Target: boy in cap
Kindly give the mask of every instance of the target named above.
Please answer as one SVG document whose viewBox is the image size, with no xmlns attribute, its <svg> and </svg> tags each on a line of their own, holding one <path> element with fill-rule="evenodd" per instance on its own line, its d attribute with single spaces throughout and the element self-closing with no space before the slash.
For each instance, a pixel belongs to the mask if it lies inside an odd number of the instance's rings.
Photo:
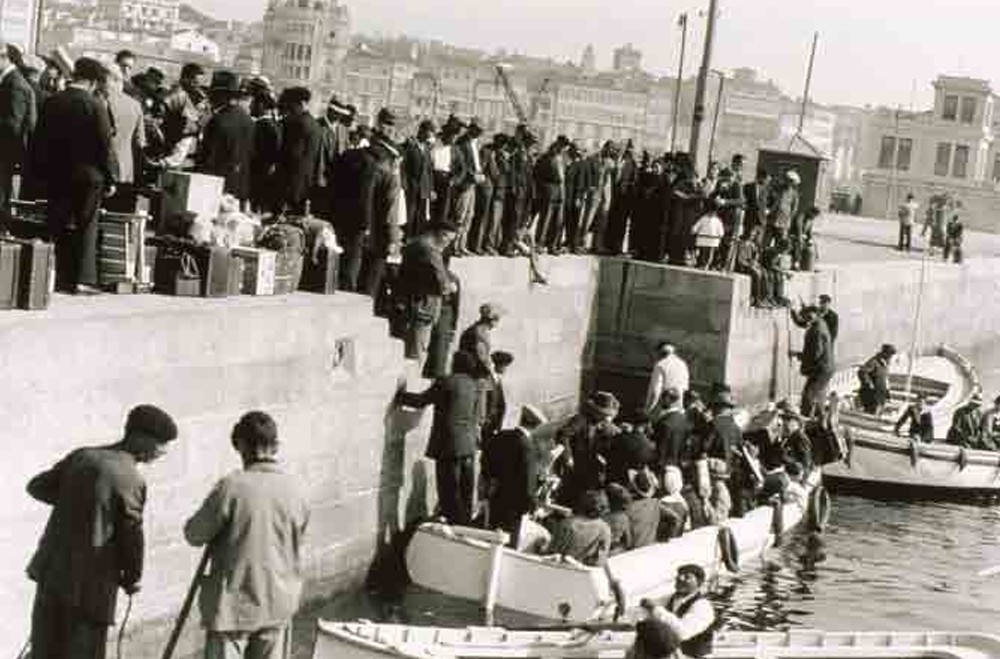
<svg viewBox="0 0 1000 659">
<path fill-rule="evenodd" d="M 199 595 L 202 623 L 206 630 L 205 659 L 221 659 L 240 656 L 249 659 L 280 659 L 288 656 L 291 619 L 298 609 L 305 576 L 303 549 L 309 517 L 308 504 L 297 477 L 284 471 L 277 460 L 279 444 L 277 427 L 273 419 L 265 412 L 253 411 L 244 415 L 232 429 L 231 445 L 239 454 L 244 467 L 219 481 L 198 510 L 185 524 L 184 536 L 193 547 L 210 547 L 211 571 L 203 579 Z"/>
<path fill-rule="evenodd" d="M 164 411 L 152 405 L 140 405 L 129 411 L 122 439 L 111 445 L 76 449 L 50 469 L 33 477 L 26 488 L 31 497 L 52 507 L 48 523 L 26 573 L 37 585 L 32 617 L 31 654 L 35 659 L 63 659 L 70 656 L 85 659 L 104 659 L 108 629 L 114 622 L 119 587 L 131 596 L 141 589 L 144 555 L 143 517 L 147 483 L 137 465 L 156 461 L 163 456 L 178 433 L 174 420 Z"/>
</svg>

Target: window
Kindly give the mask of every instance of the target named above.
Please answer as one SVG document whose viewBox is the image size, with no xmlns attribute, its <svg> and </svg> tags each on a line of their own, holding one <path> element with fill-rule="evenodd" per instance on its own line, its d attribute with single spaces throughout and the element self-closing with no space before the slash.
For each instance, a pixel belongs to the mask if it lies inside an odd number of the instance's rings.
<svg viewBox="0 0 1000 659">
<path fill-rule="evenodd" d="M 973 97 L 963 97 L 961 100 L 961 122 L 967 124 L 972 124 L 975 119 L 977 104 L 977 99 Z"/>
<path fill-rule="evenodd" d="M 938 143 L 934 171 L 935 176 L 946 176 L 948 175 L 951 156 L 951 144 L 947 143 Z"/>
<path fill-rule="evenodd" d="M 958 95 L 947 95 L 944 100 L 944 104 L 942 116 L 944 120 L 948 120 L 953 121 L 957 120 L 958 108 Z"/>
<path fill-rule="evenodd" d="M 899 140 L 898 151 L 896 157 L 896 168 L 901 171 L 908 171 L 910 167 L 913 145 L 913 140 L 908 138 L 903 138 Z"/>
<path fill-rule="evenodd" d="M 955 178 L 965 178 L 967 174 L 967 168 L 969 156 L 969 147 L 962 145 L 956 145 L 954 155 L 952 174 Z"/>
<path fill-rule="evenodd" d="M 896 150 L 895 138 L 891 136 L 884 136 L 882 139 L 878 163 L 878 169 L 890 169 L 892 166 L 893 156 Z"/>
</svg>

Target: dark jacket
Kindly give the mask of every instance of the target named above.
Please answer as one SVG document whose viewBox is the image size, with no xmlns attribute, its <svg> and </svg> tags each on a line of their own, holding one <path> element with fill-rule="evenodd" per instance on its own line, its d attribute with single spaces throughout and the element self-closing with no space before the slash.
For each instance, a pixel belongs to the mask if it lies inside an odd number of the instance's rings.
<svg viewBox="0 0 1000 659">
<path fill-rule="evenodd" d="M 709 456 L 724 460 L 732 471 L 739 463 L 737 455 L 743 444 L 743 433 L 732 414 L 718 414 L 713 421 L 714 435 L 709 451 Z"/>
<path fill-rule="evenodd" d="M 878 405 L 884 404 L 890 399 L 889 380 L 889 363 L 879 355 L 875 355 L 866 362 L 858 371 L 858 377 L 860 381 L 862 391 L 867 391 L 871 401 Z"/>
<path fill-rule="evenodd" d="M 320 152 L 317 185 L 321 187 L 329 187 L 332 183 L 336 161 L 348 148 L 348 139 L 345 126 L 338 122 L 332 122 L 328 117 L 320 117 L 317 122 L 321 130 L 321 148 Z"/>
<path fill-rule="evenodd" d="M 426 457 L 437 460 L 447 460 L 474 456 L 478 448 L 480 420 L 480 396 L 476 379 L 463 373 L 456 373 L 439 379 L 427 390 L 420 394 L 404 392 L 399 397 L 403 405 L 414 407 L 434 406 L 434 414 L 431 432 L 426 452 Z"/>
<path fill-rule="evenodd" d="M 452 151 L 451 174 L 451 187 L 458 193 L 464 192 L 475 184 L 475 164 L 472 153 L 472 144 L 470 139 L 462 138 L 454 144 Z"/>
<path fill-rule="evenodd" d="M 911 405 L 899 419 L 895 425 L 895 432 L 899 434 L 904 425 L 908 425 L 908 436 L 922 442 L 929 443 L 934 441 L 934 428 L 933 415 L 928 409 L 918 414 L 916 408 Z"/>
<path fill-rule="evenodd" d="M 560 169 L 559 155 L 550 152 L 541 157 L 535 167 L 535 181 L 539 191 L 540 198 L 555 202 L 562 201 L 564 181 L 563 174 Z"/>
<path fill-rule="evenodd" d="M 430 200 L 433 190 L 433 163 L 428 149 L 414 137 L 407 140 L 403 146 L 403 163 L 402 167 L 403 175 L 403 186 L 406 192 L 408 200 Z"/>
<path fill-rule="evenodd" d="M 828 331 L 832 342 L 836 342 L 839 330 L 839 316 L 833 309 L 829 308 L 824 312 L 820 312 L 820 316 L 826 325 Z M 808 328 L 808 321 L 804 319 L 800 313 L 793 309 L 790 312 L 793 322 L 798 326 L 802 328 Z"/>
<path fill-rule="evenodd" d="M 307 200 L 313 186 L 317 183 L 319 176 L 320 154 L 322 146 L 322 133 L 319 124 L 307 111 L 287 114 L 282 120 L 281 135 L 281 142 L 276 165 L 277 191 L 286 204 L 292 205 L 301 204 Z"/>
<path fill-rule="evenodd" d="M 833 347 L 830 333 L 825 323 L 821 320 L 812 324 L 805 333 L 801 355 L 800 371 L 803 376 L 812 377 L 832 374 L 834 370 L 834 360 Z"/>
<path fill-rule="evenodd" d="M 404 298 L 413 300 L 428 297 L 440 297 L 444 295 L 450 280 L 441 252 L 433 247 L 424 240 L 419 237 L 408 242 L 403 248 L 399 276 L 399 292 Z"/>
<path fill-rule="evenodd" d="M 485 378 L 490 377 L 492 370 L 491 330 L 483 321 L 478 321 L 463 331 L 459 341 L 459 350 L 467 353 L 473 357 L 476 363 L 476 368 L 474 375 L 478 378 Z"/>
<path fill-rule="evenodd" d="M 103 185 L 113 184 L 118 178 L 118 166 L 111 144 L 111 125 L 106 105 L 86 91 L 74 87 L 70 87 L 46 101 L 32 145 L 32 170 L 47 183 L 49 198 L 66 195 L 71 182 L 86 181 Z"/>
<path fill-rule="evenodd" d="M 527 432 L 520 428 L 515 428 L 501 431 L 486 440 L 483 451 L 483 477 L 495 480 L 496 485 L 491 498 L 491 506 L 495 508 L 504 508 L 509 514 L 523 514 L 534 510 L 538 505 L 537 497 L 542 471 L 535 454 L 533 445 Z"/>
<path fill-rule="evenodd" d="M 24 160 L 29 139 L 34 128 L 32 118 L 36 117 L 34 105 L 34 92 L 29 84 L 15 67 L 0 81 L 0 162 L 18 164 Z"/>
<path fill-rule="evenodd" d="M 132 455 L 116 446 L 82 448 L 71 453 L 51 469 L 34 477 L 27 486 L 28 493 L 37 500 L 53 507 L 40 542 L 28 568 L 28 575 L 41 587 L 49 590 L 85 618 L 97 624 L 114 624 L 118 588 L 138 583 L 142 579 L 144 551 L 143 512 L 146 499 L 146 485 Z"/>
<path fill-rule="evenodd" d="M 763 189 L 759 189 L 758 182 L 754 181 L 745 184 L 743 187 L 743 195 L 745 206 L 745 221 L 748 230 L 758 226 L 765 226 L 770 203 L 769 197 L 769 193 L 766 186 L 759 186 Z"/>
<path fill-rule="evenodd" d="M 339 237 L 343 238 L 355 235 L 365 230 L 365 213 L 362 187 L 368 162 L 367 150 L 359 149 L 348 149 L 335 161 L 333 173 L 333 207 L 334 227 Z"/>
<path fill-rule="evenodd" d="M 653 462 L 656 456 L 656 449 L 653 444 L 644 434 L 637 432 L 631 432 L 622 434 L 611 443 L 608 449 L 607 460 L 607 482 L 620 484 L 628 488 L 628 470 L 639 470 Z"/>
<path fill-rule="evenodd" d="M 395 146 L 376 137 L 365 151 L 365 162 L 361 184 L 362 217 L 363 227 L 369 231 L 369 249 L 378 256 L 386 256 L 391 245 L 398 244 L 401 239 L 401 230 L 398 223 L 397 208 L 402 191 L 398 163 L 399 153 Z"/>
<path fill-rule="evenodd" d="M 668 465 L 680 466 L 682 453 L 692 429 L 690 421 L 683 409 L 670 411 L 655 422 L 653 429 L 653 438 L 656 446 L 658 466 L 662 468 Z"/>
<path fill-rule="evenodd" d="M 227 105 L 214 114 L 207 124 L 198 157 L 198 172 L 225 178 L 224 191 L 241 200 L 249 199 L 251 187 L 250 173 L 254 142 L 254 121 L 244 109 L 237 105 Z"/>
<path fill-rule="evenodd" d="M 251 152 L 251 168 L 252 190 L 255 199 L 269 203 L 271 198 L 276 192 L 275 172 L 281 147 L 281 122 L 275 118 L 268 115 L 254 120 L 254 143 Z"/>
</svg>

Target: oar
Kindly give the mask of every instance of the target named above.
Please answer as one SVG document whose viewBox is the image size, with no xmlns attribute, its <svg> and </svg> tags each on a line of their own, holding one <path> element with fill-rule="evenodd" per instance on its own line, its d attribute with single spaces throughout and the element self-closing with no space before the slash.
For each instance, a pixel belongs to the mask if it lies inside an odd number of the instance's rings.
<svg viewBox="0 0 1000 659">
<path fill-rule="evenodd" d="M 209 560 L 210 552 L 208 547 L 206 547 L 200 560 L 181 609 L 179 613 L 163 654 L 161 659 L 171 659 L 194 602 L 195 597 L 199 588 Z"/>
<path fill-rule="evenodd" d="M 979 571 L 976 575 L 979 578 L 983 578 L 993 576 L 1000 573 L 1000 565 L 996 565 Z"/>
<path fill-rule="evenodd" d="M 567 623 L 514 628 L 509 631 L 547 632 L 545 631 L 570 631 L 579 630 L 593 633 L 597 633 L 605 631 L 634 631 L 635 627 L 635 623 L 619 622 L 609 622 L 605 623 Z"/>
</svg>

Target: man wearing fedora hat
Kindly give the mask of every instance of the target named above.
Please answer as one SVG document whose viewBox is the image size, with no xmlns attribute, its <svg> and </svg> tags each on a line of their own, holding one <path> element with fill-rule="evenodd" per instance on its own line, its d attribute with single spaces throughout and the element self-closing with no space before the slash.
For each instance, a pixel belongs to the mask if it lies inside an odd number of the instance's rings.
<svg viewBox="0 0 1000 659">
<path fill-rule="evenodd" d="M 141 168 L 146 142 L 145 125 L 141 103 L 125 92 L 122 69 L 118 66 L 110 66 L 103 91 L 113 125 L 112 146 L 119 164 L 119 178 L 116 195 L 106 200 L 104 206 L 107 210 L 125 213 L 135 213 L 136 197 L 135 186 L 141 173 Z"/>
<path fill-rule="evenodd" d="M 276 215 L 286 211 L 294 215 L 305 215 L 307 203 L 318 179 L 322 136 L 319 125 L 309 111 L 308 107 L 312 96 L 306 87 L 291 87 L 283 90 L 278 100 L 279 111 L 282 115 L 280 144 L 275 167 L 277 202 L 272 210 Z"/>
<path fill-rule="evenodd" d="M 333 220 L 334 192 L 334 177 L 338 159 L 349 148 L 349 132 L 342 120 L 349 115 L 349 109 L 334 95 L 329 100 L 325 113 L 317 119 L 321 134 L 321 144 L 317 180 L 311 195 L 311 210 L 314 215 L 328 221 Z"/>
<path fill-rule="evenodd" d="M 656 543 L 662 517 L 660 503 L 656 497 L 659 485 L 656 477 L 647 466 L 640 469 L 631 469 L 628 473 L 629 489 L 632 495 L 632 502 L 626 507 L 626 514 L 629 518 L 633 549 L 649 546 Z"/>
<path fill-rule="evenodd" d="M 366 279 L 364 286 L 365 292 L 378 302 L 390 258 L 399 257 L 402 240 L 402 226 L 405 221 L 405 199 L 400 171 L 401 153 L 395 140 L 398 129 L 396 115 L 387 108 L 382 108 L 377 115 L 376 124 L 369 147 L 365 150 L 366 160 L 361 183 L 361 198 L 363 202 L 362 226 L 367 238 L 365 247 Z"/>
<path fill-rule="evenodd" d="M 614 422 L 620 410 L 620 404 L 611 392 L 597 391 L 581 405 L 581 411 L 569 419 L 556 433 L 555 442 L 565 447 L 558 464 L 562 484 L 557 497 L 562 504 L 572 506 L 580 495 L 587 490 L 603 487 L 606 479 L 607 456 L 611 442 L 622 432 Z"/>
<path fill-rule="evenodd" d="M 432 150 L 437 130 L 433 121 L 428 119 L 420 122 L 416 134 L 405 141 L 402 147 L 402 163 L 403 187 L 406 197 L 406 206 L 407 216 L 406 233 L 409 238 L 419 235 L 423 228 L 431 219 L 430 210 L 434 189 L 434 170 L 432 158 Z"/>
<path fill-rule="evenodd" d="M 966 448 L 977 449 L 981 446 L 983 434 L 987 430 L 984 425 L 983 398 L 981 392 L 977 390 L 971 396 L 969 402 L 955 410 L 947 436 L 947 443 Z"/>
<path fill-rule="evenodd" d="M 251 179 L 251 163 L 254 138 L 254 121 L 241 103 L 243 92 L 238 75 L 230 71 L 217 70 L 213 74 L 209 93 L 215 112 L 209 120 L 203 135 L 201 148 L 197 156 L 197 172 L 225 178 L 224 191 L 245 204 L 250 197 Z"/>
</svg>

